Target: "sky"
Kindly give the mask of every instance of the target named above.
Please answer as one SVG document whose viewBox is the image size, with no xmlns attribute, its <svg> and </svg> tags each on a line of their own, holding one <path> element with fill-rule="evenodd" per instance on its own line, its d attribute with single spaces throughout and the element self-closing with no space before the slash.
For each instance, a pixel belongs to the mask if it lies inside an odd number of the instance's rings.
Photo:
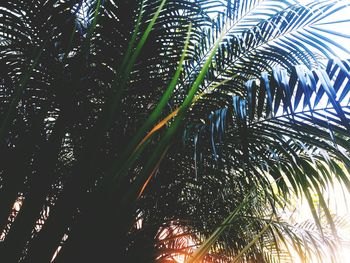
<svg viewBox="0 0 350 263">
<path fill-rule="evenodd" d="M 327 19 L 324 20 L 327 21 L 338 21 L 349 20 L 349 21 L 345 22 L 327 25 L 323 25 L 325 29 L 333 30 L 340 33 L 344 34 L 348 36 L 348 39 L 334 36 L 333 40 L 342 46 L 348 49 L 350 53 L 350 0 L 345 0 L 342 2 L 348 2 L 349 6 L 337 12 L 331 16 Z M 345 53 L 347 52 L 342 51 L 335 47 L 334 46 L 334 50 L 340 58 L 350 58 L 350 54 Z M 315 0 L 299 0 L 299 2 L 306 4 L 311 2 L 315 2 Z"/>
</svg>

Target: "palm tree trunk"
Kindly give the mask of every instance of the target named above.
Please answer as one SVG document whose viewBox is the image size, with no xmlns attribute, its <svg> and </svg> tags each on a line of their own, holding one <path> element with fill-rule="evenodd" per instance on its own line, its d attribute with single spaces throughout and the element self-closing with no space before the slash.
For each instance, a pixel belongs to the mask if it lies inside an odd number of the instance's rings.
<svg viewBox="0 0 350 263">
<path fill-rule="evenodd" d="M 57 121 L 55 129 L 49 140 L 44 147 L 38 158 L 38 173 L 33 180 L 31 185 L 30 192 L 26 199 L 22 209 L 13 224 L 10 231 L 7 236 L 3 247 L 2 256 L 8 260 L 8 262 L 17 262 L 21 255 L 25 247 L 27 241 L 31 239 L 31 234 L 33 230 L 45 203 L 48 191 L 51 184 L 54 179 L 54 173 L 55 167 L 61 146 L 62 139 L 65 131 L 65 126 L 67 123 L 65 119 L 61 117 Z"/>
<path fill-rule="evenodd" d="M 43 127 L 42 116 L 41 114 L 34 119 L 31 131 L 26 133 L 18 144 L 14 152 L 10 152 L 5 155 L 4 166 L 5 164 L 4 180 L 2 188 L 0 194 L 0 230 L 4 228 L 7 223 L 8 217 L 12 209 L 14 203 L 20 191 L 23 191 L 23 187 L 25 175 L 28 175 L 30 170 L 30 159 L 34 151 L 35 145 L 42 145 L 43 140 L 40 132 Z"/>
<path fill-rule="evenodd" d="M 112 258 L 117 262 L 125 262 L 125 249 L 128 243 L 127 238 L 127 234 L 132 226 L 134 211 L 134 205 L 121 207 L 118 201 L 124 192 L 121 190 L 118 195 L 112 195 L 107 191 L 101 190 L 87 200 L 85 207 L 72 230 L 69 234 L 68 241 L 63 247 L 57 259 L 57 262 L 73 262 L 77 261 L 86 262 L 109 262 Z"/>
<path fill-rule="evenodd" d="M 38 235 L 30 244 L 28 249 L 28 253 L 26 258 L 26 262 L 31 262 L 35 263 L 44 262 L 49 262 L 60 243 L 63 236 L 67 231 L 68 227 L 72 224 L 73 218 L 77 212 L 77 207 L 81 211 L 82 200 L 86 199 L 86 194 L 80 185 L 81 181 L 76 179 L 81 177 L 76 174 L 78 178 L 73 178 L 73 182 L 65 186 L 65 191 L 62 196 L 51 210 L 50 215 Z"/>
</svg>

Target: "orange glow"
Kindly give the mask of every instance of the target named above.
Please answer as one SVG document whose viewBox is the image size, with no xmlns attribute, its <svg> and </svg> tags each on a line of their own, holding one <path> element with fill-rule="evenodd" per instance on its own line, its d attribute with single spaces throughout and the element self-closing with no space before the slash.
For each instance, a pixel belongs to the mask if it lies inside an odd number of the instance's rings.
<svg viewBox="0 0 350 263">
<path fill-rule="evenodd" d="M 4 240 L 10 228 L 12 223 L 13 223 L 19 212 L 23 204 L 24 198 L 23 196 L 18 196 L 16 200 L 13 205 L 11 212 L 8 218 L 8 223 L 6 227 L 2 231 L 0 235 L 0 242 Z"/>
<path fill-rule="evenodd" d="M 133 153 L 134 154 L 141 146 L 143 144 L 151 137 L 153 133 L 154 133 L 160 129 L 164 126 L 175 116 L 176 116 L 179 110 L 179 108 L 178 108 L 170 114 L 156 125 L 140 142 L 135 149 Z"/>
</svg>

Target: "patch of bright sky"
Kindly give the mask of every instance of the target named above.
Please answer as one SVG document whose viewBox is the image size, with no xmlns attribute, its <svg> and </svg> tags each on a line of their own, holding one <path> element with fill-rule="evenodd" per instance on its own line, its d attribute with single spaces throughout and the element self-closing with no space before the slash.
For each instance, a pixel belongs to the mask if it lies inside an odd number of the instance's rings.
<svg viewBox="0 0 350 263">
<path fill-rule="evenodd" d="M 349 18 L 350 10 L 350 1 L 346 0 L 341 2 L 344 3 L 348 2 L 348 6 L 336 12 L 327 18 L 323 20 L 323 23 L 328 23 L 330 24 L 322 24 L 322 28 L 336 32 L 344 35 L 343 37 L 339 36 L 332 36 L 332 40 L 343 48 L 349 50 L 347 52 L 333 45 L 333 50 L 336 54 L 338 56 L 343 59 L 350 58 L 350 16 Z M 306 4 L 314 2 L 318 2 L 314 0 L 299 0 L 300 3 Z M 330 22 L 336 22 L 334 23 L 329 23 Z"/>
</svg>

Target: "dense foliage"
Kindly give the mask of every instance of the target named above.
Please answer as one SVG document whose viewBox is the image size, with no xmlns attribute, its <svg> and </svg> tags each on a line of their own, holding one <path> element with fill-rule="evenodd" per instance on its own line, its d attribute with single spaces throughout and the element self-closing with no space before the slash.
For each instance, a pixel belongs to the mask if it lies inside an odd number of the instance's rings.
<svg viewBox="0 0 350 263">
<path fill-rule="evenodd" d="M 293 248 L 302 259 L 314 254 L 321 262 L 326 256 L 336 260 L 337 234 L 336 225 L 344 223 L 332 216 L 322 195 L 327 186 L 337 180 L 350 190 L 350 182 L 346 174 L 350 169 L 349 143 L 350 121 L 350 62 L 336 57 L 335 49 L 349 52 L 333 38 L 345 38 L 350 36 L 330 29 L 327 25 L 347 22 L 327 19 L 349 5 L 348 1 L 314 1 L 306 5 L 293 0 L 177 0 L 37 0 L 11 0 L 0 3 L 0 153 L 0 226 L 1 230 L 0 257 L 7 262 L 50 262 L 54 256 L 54 262 L 175 262 L 175 256 L 182 255 L 190 262 L 289 262 L 293 256 L 289 249 Z M 315 221 L 302 224 L 292 224 L 282 216 L 292 196 L 306 197 Z M 320 206 L 316 210 L 314 194 Z"/>
</svg>

